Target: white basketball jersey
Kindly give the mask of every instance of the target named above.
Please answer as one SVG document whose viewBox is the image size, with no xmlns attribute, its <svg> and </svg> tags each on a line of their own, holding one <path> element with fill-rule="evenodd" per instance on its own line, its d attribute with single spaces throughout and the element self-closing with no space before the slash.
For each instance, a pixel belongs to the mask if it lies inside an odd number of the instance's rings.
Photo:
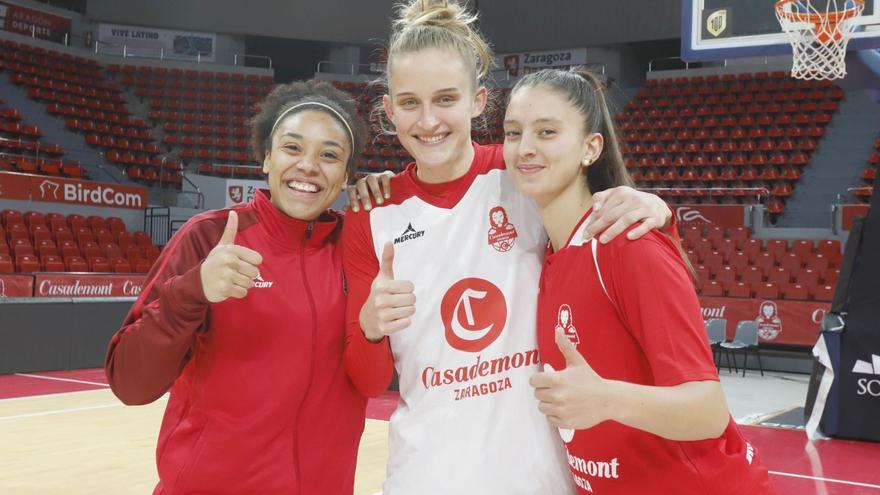
<svg viewBox="0 0 880 495">
<path fill-rule="evenodd" d="M 538 286 L 547 239 L 535 203 L 519 194 L 504 169 L 493 169 L 477 175 L 466 194 L 453 208 L 441 208 L 413 195 L 397 204 L 376 208 L 370 213 L 370 223 L 377 260 L 386 241 L 395 242 L 394 270 L 395 279 L 414 282 L 417 308 L 411 326 L 389 338 L 399 380 L 401 400 L 390 421 L 388 476 L 383 489 L 384 495 L 529 494 L 551 495 L 575 493 L 558 433 L 538 409 L 529 378 L 540 370 L 536 331 Z"/>
</svg>

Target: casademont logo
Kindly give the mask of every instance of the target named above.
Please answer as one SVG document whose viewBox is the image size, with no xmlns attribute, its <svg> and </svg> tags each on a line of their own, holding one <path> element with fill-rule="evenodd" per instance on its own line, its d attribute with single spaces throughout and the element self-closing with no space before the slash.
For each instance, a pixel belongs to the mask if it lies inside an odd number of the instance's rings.
<svg viewBox="0 0 880 495">
<path fill-rule="evenodd" d="M 875 378 L 859 378 L 857 381 L 857 394 L 861 396 L 868 395 L 875 397 L 880 397 L 880 356 L 872 353 L 872 362 L 868 362 L 863 360 L 857 360 L 852 370 L 853 374 L 860 374 L 873 376 Z"/>
<path fill-rule="evenodd" d="M 71 202 L 101 206 L 115 207 L 141 208 L 146 206 L 141 194 L 120 191 L 113 186 L 105 184 L 75 183 L 60 183 L 49 180 L 44 180 L 39 187 L 41 198 L 45 200 Z"/>
<path fill-rule="evenodd" d="M 698 210 L 692 207 L 686 206 L 681 206 L 676 208 L 676 218 L 678 222 L 702 222 L 711 224 L 713 222 L 708 219 Z"/>
</svg>

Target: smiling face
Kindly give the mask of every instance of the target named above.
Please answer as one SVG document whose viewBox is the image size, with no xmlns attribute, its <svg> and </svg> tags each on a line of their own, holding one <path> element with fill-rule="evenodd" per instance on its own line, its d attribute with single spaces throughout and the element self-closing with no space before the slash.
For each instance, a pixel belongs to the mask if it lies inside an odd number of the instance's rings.
<svg viewBox="0 0 880 495">
<path fill-rule="evenodd" d="M 602 151 L 602 135 L 594 133 L 585 133 L 583 116 L 560 94 L 544 86 L 528 86 L 518 90 L 512 95 L 506 111 L 504 124 L 505 138 L 503 149 L 505 164 L 518 189 L 525 195 L 533 198 L 542 206 L 565 194 L 581 194 L 585 188 L 583 176 L 586 172 L 585 166 L 597 158 Z"/>
<path fill-rule="evenodd" d="M 346 164 L 351 153 L 350 139 L 342 124 L 326 112 L 314 110 L 303 110 L 286 117 L 277 127 L 272 137 L 272 144 L 263 161 L 263 172 L 268 175 L 267 180 L 271 194 L 271 200 L 275 207 L 291 217 L 303 220 L 313 220 L 333 204 L 347 180 Z"/>
<path fill-rule="evenodd" d="M 389 71 L 389 89 L 391 94 L 383 97 L 383 105 L 386 113 L 396 130 L 401 143 L 416 161 L 420 178 L 429 182 L 443 182 L 462 176 L 469 168 L 473 153 L 471 142 L 471 120 L 481 114 L 485 107 L 487 98 L 486 88 L 481 87 L 475 90 L 471 72 L 466 69 L 461 56 L 452 51 L 433 49 L 417 51 L 396 57 Z"/>
</svg>

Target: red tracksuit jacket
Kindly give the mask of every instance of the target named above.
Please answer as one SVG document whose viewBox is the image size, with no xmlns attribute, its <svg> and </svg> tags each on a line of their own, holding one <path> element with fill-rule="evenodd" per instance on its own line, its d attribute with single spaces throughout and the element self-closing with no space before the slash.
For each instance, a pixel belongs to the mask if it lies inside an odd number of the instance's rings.
<svg viewBox="0 0 880 495">
<path fill-rule="evenodd" d="M 257 251 L 264 257 L 256 283 L 243 300 L 233 298 L 211 305 L 203 295 L 199 271 L 201 262 L 220 239 L 229 210 L 208 211 L 193 218 L 174 236 L 149 274 L 147 284 L 109 346 L 104 368 L 114 393 L 126 404 L 146 404 L 171 391 L 159 436 L 156 456 L 160 481 L 153 494 L 352 494 L 358 443 L 363 429 L 366 400 L 350 383 L 342 363 L 344 330 L 345 297 L 340 250 L 337 245 L 342 218 L 329 212 L 313 223 L 292 219 L 273 207 L 266 192 L 260 192 L 252 203 L 235 208 L 240 218 L 236 243 Z"/>
</svg>

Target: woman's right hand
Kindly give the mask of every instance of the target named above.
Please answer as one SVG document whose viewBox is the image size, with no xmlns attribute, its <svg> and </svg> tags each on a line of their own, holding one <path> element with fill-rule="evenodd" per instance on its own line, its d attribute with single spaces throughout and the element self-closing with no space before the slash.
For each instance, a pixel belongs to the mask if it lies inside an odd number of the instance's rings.
<svg viewBox="0 0 880 495">
<path fill-rule="evenodd" d="M 405 329 L 411 325 L 411 318 L 415 312 L 415 302 L 414 285 L 411 281 L 395 280 L 393 272 L 393 263 L 394 251 L 392 242 L 385 242 L 379 271 L 372 284 L 369 296 L 361 308 L 359 319 L 362 331 L 367 339 L 372 342 L 377 342 L 386 336 L 391 335 Z"/>
<path fill-rule="evenodd" d="M 253 286 L 254 280 L 259 274 L 258 267 L 262 262 L 262 257 L 258 252 L 242 246 L 235 245 L 238 221 L 236 211 L 230 211 L 225 229 L 218 243 L 210 252 L 200 267 L 200 276 L 203 291 L 207 300 L 212 303 L 218 303 L 230 297 L 241 299 L 245 297 L 249 289 Z"/>
<path fill-rule="evenodd" d="M 390 183 L 392 178 L 395 174 L 390 171 L 386 171 L 376 174 L 370 174 L 358 180 L 355 185 L 348 188 L 347 192 L 349 201 L 349 205 L 354 212 L 358 212 L 362 206 L 367 211 L 372 209 L 371 195 L 375 200 L 376 204 L 382 204 L 385 199 L 389 199 L 391 195 Z"/>
</svg>

